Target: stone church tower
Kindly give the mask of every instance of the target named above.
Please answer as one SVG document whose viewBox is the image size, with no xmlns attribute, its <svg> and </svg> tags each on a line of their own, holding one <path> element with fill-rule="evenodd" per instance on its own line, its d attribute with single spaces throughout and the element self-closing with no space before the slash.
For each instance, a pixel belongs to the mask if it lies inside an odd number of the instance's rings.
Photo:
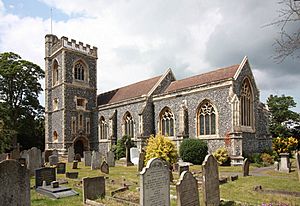
<svg viewBox="0 0 300 206">
<path fill-rule="evenodd" d="M 45 144 L 46 150 L 57 149 L 61 155 L 66 152 L 69 147 L 74 147 L 75 153 L 79 153 L 82 155 L 84 150 L 89 150 L 93 148 L 97 140 L 97 114 L 96 110 L 97 52 L 97 48 L 87 44 L 85 45 L 81 42 L 77 43 L 73 38 L 70 42 L 65 36 L 60 39 L 54 35 L 48 34 L 45 38 L 45 71 L 46 75 L 45 84 Z"/>
</svg>

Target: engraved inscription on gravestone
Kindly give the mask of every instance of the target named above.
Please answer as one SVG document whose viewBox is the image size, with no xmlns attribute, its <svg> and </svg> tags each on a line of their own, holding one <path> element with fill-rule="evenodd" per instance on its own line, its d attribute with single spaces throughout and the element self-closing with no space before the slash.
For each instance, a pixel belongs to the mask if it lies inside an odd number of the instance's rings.
<svg viewBox="0 0 300 206">
<path fill-rule="evenodd" d="M 46 185 L 50 185 L 52 181 L 55 181 L 56 179 L 56 175 L 55 168 L 40 168 L 35 170 L 35 186 L 36 188 L 43 185 L 43 181 L 46 181 Z"/>
<path fill-rule="evenodd" d="M 194 206 L 199 205 L 199 197 L 197 180 L 193 177 L 192 173 L 188 171 L 183 171 L 180 176 L 179 181 L 176 185 L 177 197 L 177 205 L 180 206 Z"/>
</svg>

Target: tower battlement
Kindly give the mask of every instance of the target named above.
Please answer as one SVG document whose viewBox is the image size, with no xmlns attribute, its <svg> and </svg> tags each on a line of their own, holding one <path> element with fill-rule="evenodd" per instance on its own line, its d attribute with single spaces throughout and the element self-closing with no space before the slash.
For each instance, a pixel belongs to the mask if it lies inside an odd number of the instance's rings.
<svg viewBox="0 0 300 206">
<path fill-rule="evenodd" d="M 48 57 L 52 56 L 52 55 L 58 51 L 63 48 L 69 49 L 75 51 L 86 54 L 86 55 L 91 56 L 97 58 L 97 47 L 93 46 L 92 48 L 89 44 L 83 44 L 82 42 L 78 42 L 78 43 L 73 39 L 69 40 L 68 38 L 64 36 L 59 39 L 58 38 L 56 35 L 48 34 L 45 37 L 45 56 Z"/>
</svg>

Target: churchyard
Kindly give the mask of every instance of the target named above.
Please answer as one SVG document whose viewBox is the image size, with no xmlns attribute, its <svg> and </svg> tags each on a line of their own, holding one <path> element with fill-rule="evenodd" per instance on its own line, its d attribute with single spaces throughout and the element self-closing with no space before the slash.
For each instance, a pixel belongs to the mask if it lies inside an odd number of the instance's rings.
<svg viewBox="0 0 300 206">
<path fill-rule="evenodd" d="M 50 155 L 45 167 L 36 170 L 33 176 L 30 168 L 34 168 L 33 164 L 39 153 L 35 148 L 20 154 L 27 157 L 28 161 L 19 160 L 23 166 L 14 160 L 5 160 L 0 163 L 0 183 L 7 186 L 1 189 L 0 195 L 1 199 L 10 192 L 12 197 L 27 202 L 25 205 L 45 205 L 82 205 L 85 200 L 87 204 L 94 205 L 148 205 L 152 203 L 156 205 L 200 205 L 215 205 L 219 204 L 224 205 L 300 205 L 300 188 L 297 164 L 296 159 L 291 159 L 291 167 L 288 166 L 288 172 L 281 168 L 274 169 L 274 165 L 267 167 L 257 167 L 246 162 L 239 166 L 219 166 L 212 156 L 206 156 L 203 166 L 197 165 L 190 165 L 182 163 L 173 166 L 171 174 L 161 159 L 154 159 L 139 173 L 138 165 L 126 166 L 127 159 L 120 160 L 109 164 L 104 161 L 95 161 L 92 157 L 100 154 L 93 154 L 86 159 L 77 159 L 72 162 L 65 158 L 57 158 Z M 29 169 L 25 171 L 25 165 Z M 55 193 L 56 190 L 61 192 Z"/>
</svg>

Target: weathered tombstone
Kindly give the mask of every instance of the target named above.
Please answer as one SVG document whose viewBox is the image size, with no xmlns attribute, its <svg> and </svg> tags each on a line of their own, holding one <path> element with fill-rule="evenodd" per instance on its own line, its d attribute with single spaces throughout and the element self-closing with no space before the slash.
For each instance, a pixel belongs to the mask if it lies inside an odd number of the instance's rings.
<svg viewBox="0 0 300 206">
<path fill-rule="evenodd" d="M 279 163 L 280 162 L 276 161 L 274 163 L 274 169 L 275 171 L 279 171 Z"/>
<path fill-rule="evenodd" d="M 147 166 L 143 168 L 142 172 L 140 174 L 140 204 L 141 206 L 160 205 L 169 206 L 170 204 L 170 182 L 169 169 L 161 159 L 157 158 L 153 158 L 148 161 Z"/>
<path fill-rule="evenodd" d="M 45 162 L 49 162 L 49 158 L 52 154 L 52 150 L 45 150 L 44 153 L 45 157 L 44 155 L 44 160 Z"/>
<path fill-rule="evenodd" d="M 100 169 L 101 165 L 102 159 L 101 153 L 96 151 L 93 151 L 92 154 L 91 168 L 92 170 L 99 169 Z"/>
<path fill-rule="evenodd" d="M 27 163 L 25 158 L 19 158 L 18 161 L 21 165 L 26 167 L 27 169 Z"/>
<path fill-rule="evenodd" d="M 289 173 L 291 168 L 290 169 L 290 164 L 289 153 L 281 153 L 279 154 L 280 156 L 280 166 L 279 171 L 284 172 L 285 172 Z"/>
<path fill-rule="evenodd" d="M 58 162 L 60 163 L 57 163 L 56 167 L 57 171 L 57 174 L 65 174 L 66 170 L 66 163 L 62 162 Z"/>
<path fill-rule="evenodd" d="M 249 170 L 250 162 L 246 157 L 245 160 L 243 162 L 243 174 L 244 178 L 245 176 L 249 176 Z"/>
<path fill-rule="evenodd" d="M 81 162 L 81 156 L 78 152 L 75 156 L 75 160 L 78 160 L 76 161 Z"/>
<path fill-rule="evenodd" d="M 13 150 L 10 152 L 10 159 L 15 159 L 16 160 L 20 158 L 20 152 L 19 148 L 17 148 Z"/>
<path fill-rule="evenodd" d="M 73 162 L 75 156 L 74 149 L 72 146 L 68 148 L 68 162 L 71 163 Z"/>
<path fill-rule="evenodd" d="M 103 176 L 98 176 L 100 177 L 87 178 L 89 177 L 83 178 L 82 183 L 83 181 L 83 203 L 85 204 L 87 199 L 94 200 L 105 196 L 105 180 Z"/>
<path fill-rule="evenodd" d="M 191 172 L 187 171 L 183 171 L 180 176 L 179 181 L 176 185 L 177 199 L 177 206 L 198 206 L 200 205 L 199 198 L 198 186 L 196 178 L 195 179 Z"/>
<path fill-rule="evenodd" d="M 78 177 L 78 172 L 66 172 L 66 177 L 72 179 L 77 179 Z"/>
<path fill-rule="evenodd" d="M 86 151 L 82 152 L 84 153 L 84 165 L 87 166 L 91 166 L 91 155 L 92 157 L 91 151 Z"/>
<path fill-rule="evenodd" d="M 28 168 L 30 172 L 30 175 L 34 175 L 35 169 L 40 168 L 42 164 L 41 150 L 37 149 L 39 148 L 34 147 L 29 150 L 28 151 L 29 159 L 28 164 Z"/>
<path fill-rule="evenodd" d="M 17 161 L 15 160 L 5 160 L 1 162 L 0 163 L 0 183 L 1 187 L 0 192 L 0 201 L 1 199 L 0 205 L 11 206 L 19 205 L 30 206 L 31 202 L 30 197 L 30 179 L 29 175 L 28 170 Z"/>
<path fill-rule="evenodd" d="M 114 167 L 115 165 L 115 157 L 114 152 L 110 151 L 108 151 L 106 155 L 107 157 L 107 162 L 109 167 Z"/>
<path fill-rule="evenodd" d="M 300 156 L 299 152 L 296 152 L 296 156 L 295 154 L 296 158 L 296 166 L 297 168 L 298 176 L 299 182 L 300 180 Z"/>
<path fill-rule="evenodd" d="M 106 173 L 104 174 L 109 174 L 109 166 L 106 161 L 103 161 L 100 168 L 101 172 Z"/>
<path fill-rule="evenodd" d="M 0 154 L 0 162 L 6 160 L 8 158 L 8 154 L 4 153 L 2 154 Z"/>
<path fill-rule="evenodd" d="M 130 140 L 127 139 L 125 142 L 126 152 L 126 160 L 125 164 L 127 164 L 124 166 L 132 166 L 133 164 L 130 159 L 130 146 L 131 148 Z"/>
<path fill-rule="evenodd" d="M 213 156 L 214 155 L 207 155 L 202 165 L 203 181 L 202 185 L 203 187 L 203 198 L 205 205 L 219 205 L 220 203 L 220 198 L 219 181 L 218 164 L 216 160 Z"/>
<path fill-rule="evenodd" d="M 138 148 L 134 147 L 130 148 L 130 160 L 134 165 L 138 165 L 139 159 L 139 153 L 140 153 Z"/>
<path fill-rule="evenodd" d="M 72 169 L 78 169 L 78 160 L 74 160 L 73 162 Z"/>
<path fill-rule="evenodd" d="M 141 152 L 139 155 L 138 171 L 138 172 L 142 171 L 142 170 L 144 167 L 145 156 L 145 152 Z"/>
<path fill-rule="evenodd" d="M 47 182 L 46 183 L 46 185 L 50 185 L 52 181 L 55 181 L 56 179 L 56 175 L 55 168 L 46 167 L 44 168 L 40 168 L 35 170 L 35 187 L 37 188 L 43 185 L 43 181 Z"/>
<path fill-rule="evenodd" d="M 185 171 L 189 171 L 189 165 L 185 164 L 179 164 L 178 171 L 179 176 L 181 173 Z"/>
<path fill-rule="evenodd" d="M 54 166 L 57 165 L 58 161 L 59 162 L 58 156 L 56 155 L 53 155 L 49 156 L 49 162 L 50 166 Z"/>
</svg>

